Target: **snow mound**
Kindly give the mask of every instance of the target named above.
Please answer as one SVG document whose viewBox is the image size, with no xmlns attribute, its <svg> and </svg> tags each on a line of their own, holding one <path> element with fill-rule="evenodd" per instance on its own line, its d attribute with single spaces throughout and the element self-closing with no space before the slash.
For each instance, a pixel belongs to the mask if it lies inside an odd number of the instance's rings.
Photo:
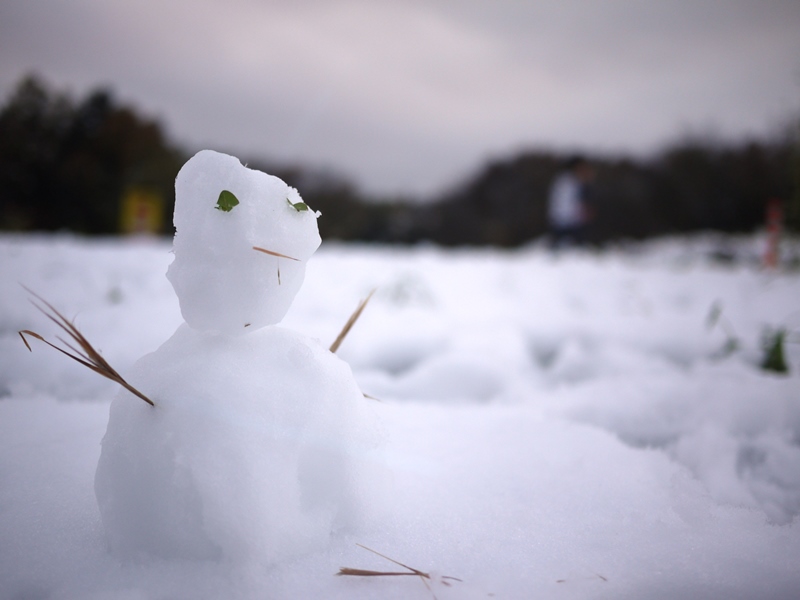
<svg viewBox="0 0 800 600">
<path fill-rule="evenodd" d="M 226 559 L 236 561 L 270 563 L 325 547 L 332 531 L 356 525 L 354 517 L 359 511 L 358 463 L 367 455 L 371 442 L 364 399 L 346 363 L 303 336 L 279 327 L 266 328 L 247 336 L 233 337 L 197 332 L 184 324 L 160 349 L 138 361 L 129 380 L 157 403 L 154 409 L 124 390 L 114 399 L 95 479 L 95 490 L 108 542 L 117 557 L 136 558 L 143 554 L 182 559 Z"/>
</svg>

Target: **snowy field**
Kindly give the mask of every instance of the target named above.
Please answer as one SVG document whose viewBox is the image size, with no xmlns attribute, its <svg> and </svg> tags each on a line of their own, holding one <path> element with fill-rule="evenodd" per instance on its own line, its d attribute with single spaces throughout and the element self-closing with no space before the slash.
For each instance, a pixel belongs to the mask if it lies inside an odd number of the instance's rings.
<svg viewBox="0 0 800 600">
<path fill-rule="evenodd" d="M 800 595 L 800 344 L 787 344 L 788 376 L 761 371 L 761 337 L 766 327 L 800 328 L 800 272 L 762 273 L 754 260 L 758 240 L 738 239 L 727 248 L 740 258 L 727 264 L 708 258 L 716 242 L 709 237 L 655 242 L 635 249 L 553 256 L 537 246 L 516 251 L 404 249 L 324 244 L 308 264 L 305 283 L 282 325 L 330 344 L 360 300 L 376 288 L 373 299 L 339 351 L 379 413 L 381 443 L 375 479 L 357 528 L 335 534 L 325 549 L 268 566 L 239 561 L 145 559 L 121 563 L 108 552 L 94 491 L 94 476 L 116 386 L 33 339 L 30 354 L 16 332 L 27 328 L 54 340 L 59 330 L 30 304 L 21 282 L 65 313 L 123 376 L 142 357 L 167 340 L 182 322 L 177 299 L 164 274 L 171 259 L 169 242 L 0 235 L 0 599 L 278 599 L 439 598 L 790 599 Z M 359 543 L 433 576 L 426 584 L 418 577 L 336 577 L 339 567 L 392 571 L 403 569 L 355 545 Z M 714 305 L 723 311 L 712 329 L 706 323 Z M 725 354 L 728 338 L 738 339 L 738 350 Z"/>
</svg>

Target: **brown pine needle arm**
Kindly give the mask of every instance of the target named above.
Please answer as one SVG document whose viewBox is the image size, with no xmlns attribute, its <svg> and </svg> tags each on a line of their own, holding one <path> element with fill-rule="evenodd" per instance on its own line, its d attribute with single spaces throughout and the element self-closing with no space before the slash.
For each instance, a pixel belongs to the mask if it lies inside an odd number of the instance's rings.
<svg viewBox="0 0 800 600">
<path fill-rule="evenodd" d="M 152 400 L 131 385 L 115 370 L 109 364 L 80 332 L 77 327 L 49 303 L 33 291 L 24 286 L 23 287 L 45 307 L 31 300 L 32 304 L 61 329 L 76 343 L 76 347 L 60 337 L 56 338 L 72 352 L 66 350 L 50 342 L 40 335 L 30 330 L 20 330 L 19 334 L 28 350 L 33 351 L 25 336 L 30 336 L 41 341 L 89 369 L 110 380 L 114 381 L 151 406 L 156 406 Z"/>
<path fill-rule="evenodd" d="M 332 353 L 336 353 L 341 344 L 358 319 L 361 315 L 364 309 L 376 290 L 374 288 L 362 302 L 361 302 L 345 324 L 343 328 L 329 349 Z"/>
</svg>

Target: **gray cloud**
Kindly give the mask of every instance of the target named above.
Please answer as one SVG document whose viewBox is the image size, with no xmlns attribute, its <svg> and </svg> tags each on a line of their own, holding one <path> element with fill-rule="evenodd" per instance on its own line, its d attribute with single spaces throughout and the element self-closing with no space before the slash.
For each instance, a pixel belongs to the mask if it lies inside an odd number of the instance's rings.
<svg viewBox="0 0 800 600">
<path fill-rule="evenodd" d="M 648 151 L 691 128 L 712 129 L 729 137 L 761 132 L 800 108 L 800 4 L 793 0 L 662 1 L 608 0 L 603 2 L 499 0 L 491 3 L 475 0 L 405 1 L 371 0 L 267 2 L 255 0 L 140 0 L 134 4 L 101 0 L 13 0 L 0 7 L 0 92 L 5 96 L 23 73 L 34 71 L 79 93 L 99 84 L 109 84 L 125 100 L 162 119 L 176 138 L 191 147 L 207 146 L 282 160 L 309 161 L 343 170 L 371 191 L 428 193 L 454 182 L 490 155 L 504 154 L 526 145 L 610 151 Z"/>
</svg>

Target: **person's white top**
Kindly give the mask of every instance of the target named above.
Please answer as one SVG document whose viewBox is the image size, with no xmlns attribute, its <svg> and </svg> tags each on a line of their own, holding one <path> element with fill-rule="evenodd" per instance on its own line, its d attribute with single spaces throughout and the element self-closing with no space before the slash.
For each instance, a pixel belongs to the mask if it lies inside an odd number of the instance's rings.
<svg viewBox="0 0 800 600">
<path fill-rule="evenodd" d="M 581 200 L 581 185 L 577 178 L 572 173 L 566 172 L 557 177 L 550 189 L 548 204 L 548 215 L 551 225 L 558 227 L 574 227 L 582 224 L 584 217 L 583 208 Z"/>
</svg>

